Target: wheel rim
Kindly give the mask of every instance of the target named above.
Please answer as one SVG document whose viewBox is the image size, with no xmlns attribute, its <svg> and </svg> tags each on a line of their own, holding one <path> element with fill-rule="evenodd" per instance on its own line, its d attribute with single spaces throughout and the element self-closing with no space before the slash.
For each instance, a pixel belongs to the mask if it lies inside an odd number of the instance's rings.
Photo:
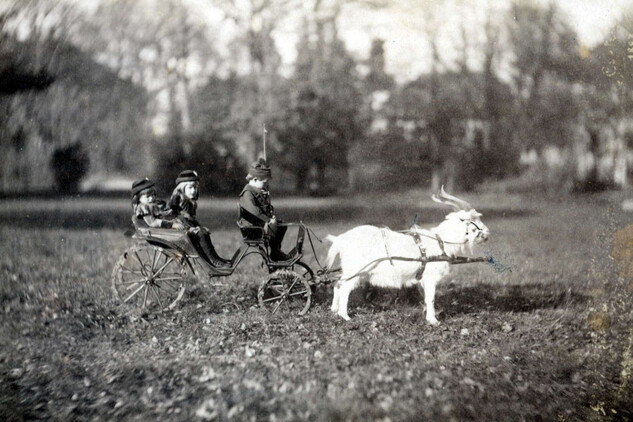
<svg viewBox="0 0 633 422">
<path fill-rule="evenodd" d="M 311 288 L 309 282 L 303 277 L 294 271 L 286 270 L 280 270 L 271 274 L 261 285 L 258 292 L 258 300 L 261 307 L 267 309 L 273 313 L 286 311 L 303 315 L 308 311 L 311 301 Z"/>
<path fill-rule="evenodd" d="M 161 248 L 150 245 L 136 245 L 125 252 L 114 267 L 112 281 L 112 287 L 116 298 L 122 303 L 149 309 L 160 310 L 172 309 L 184 294 L 184 277 L 186 273 L 184 262 Z"/>
<path fill-rule="evenodd" d="M 313 285 L 314 279 L 314 273 L 310 267 L 306 264 L 300 261 L 297 261 L 293 266 L 292 270 L 299 274 L 302 278 L 306 279 L 311 286 Z"/>
</svg>

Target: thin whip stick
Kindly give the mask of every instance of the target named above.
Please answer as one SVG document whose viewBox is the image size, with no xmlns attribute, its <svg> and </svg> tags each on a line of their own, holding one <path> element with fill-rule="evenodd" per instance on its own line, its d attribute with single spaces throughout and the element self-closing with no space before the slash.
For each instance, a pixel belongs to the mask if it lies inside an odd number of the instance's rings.
<svg viewBox="0 0 633 422">
<path fill-rule="evenodd" d="M 267 161 L 266 144 L 266 136 L 268 132 L 267 133 L 265 122 L 263 125 L 263 157 L 265 161 Z"/>
</svg>

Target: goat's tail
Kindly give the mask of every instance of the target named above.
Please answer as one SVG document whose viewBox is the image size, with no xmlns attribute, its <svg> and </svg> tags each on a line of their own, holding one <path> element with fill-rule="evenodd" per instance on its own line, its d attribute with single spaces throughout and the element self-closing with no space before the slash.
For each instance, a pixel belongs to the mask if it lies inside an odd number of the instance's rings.
<svg viewBox="0 0 633 422">
<path fill-rule="evenodd" d="M 331 270 L 332 269 L 338 255 L 339 255 L 339 251 L 338 246 L 336 241 L 338 237 L 331 235 L 327 235 L 324 240 L 333 243 L 328 252 L 327 258 L 326 267 Z"/>
</svg>

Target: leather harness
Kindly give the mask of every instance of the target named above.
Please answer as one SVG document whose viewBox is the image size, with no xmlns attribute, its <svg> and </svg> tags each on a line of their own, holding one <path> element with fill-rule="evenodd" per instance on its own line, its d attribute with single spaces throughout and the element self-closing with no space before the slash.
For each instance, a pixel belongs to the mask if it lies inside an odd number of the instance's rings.
<svg viewBox="0 0 633 422">
<path fill-rule="evenodd" d="M 417 271 L 415 277 L 418 280 L 420 280 L 422 276 L 425 269 L 426 264 L 425 260 L 427 256 L 425 248 L 422 245 L 422 239 L 419 233 L 415 231 L 413 231 L 406 233 L 413 237 L 415 244 L 418 248 L 420 253 L 420 267 Z M 394 266 L 392 257 L 391 256 L 387 245 L 386 232 L 386 228 L 381 228 L 381 232 L 387 256 L 392 266 Z M 442 255 L 446 255 L 444 247 L 444 242 L 437 233 L 435 237 L 442 251 Z"/>
<path fill-rule="evenodd" d="M 419 281 L 422 277 L 423 273 L 425 269 L 426 262 L 425 261 L 426 256 L 426 251 L 422 245 L 422 241 L 421 236 L 415 231 L 411 233 L 411 234 L 414 239 L 414 241 L 420 252 L 421 260 L 420 268 L 417 270 L 415 278 Z"/>
</svg>

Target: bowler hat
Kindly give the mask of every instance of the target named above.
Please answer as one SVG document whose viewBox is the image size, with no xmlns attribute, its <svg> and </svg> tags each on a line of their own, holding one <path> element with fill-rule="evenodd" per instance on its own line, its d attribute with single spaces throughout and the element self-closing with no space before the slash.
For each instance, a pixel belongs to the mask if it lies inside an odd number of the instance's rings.
<svg viewBox="0 0 633 422">
<path fill-rule="evenodd" d="M 185 170 L 180 173 L 176 179 L 176 185 L 177 185 L 183 182 L 198 181 L 199 181 L 199 177 L 196 171 L 192 170 Z"/>
<path fill-rule="evenodd" d="M 145 178 L 137 180 L 133 182 L 131 191 L 133 196 L 139 193 L 144 190 L 153 187 L 156 184 L 146 177 Z"/>
</svg>

